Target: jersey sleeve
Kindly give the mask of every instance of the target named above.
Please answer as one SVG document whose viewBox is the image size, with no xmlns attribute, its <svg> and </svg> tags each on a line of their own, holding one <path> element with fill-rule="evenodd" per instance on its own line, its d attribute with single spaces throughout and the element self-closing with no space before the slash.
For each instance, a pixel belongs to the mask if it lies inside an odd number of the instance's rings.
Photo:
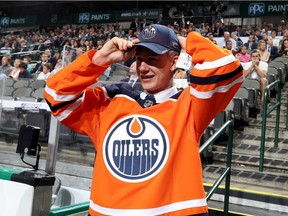
<svg viewBox="0 0 288 216">
<path fill-rule="evenodd" d="M 202 134 L 212 120 L 219 112 L 224 110 L 243 82 L 243 69 L 239 60 L 236 60 L 231 51 L 224 49 L 213 43 L 196 32 L 192 32 L 187 36 L 186 43 L 186 52 L 192 56 L 192 62 L 194 66 L 190 73 L 190 92 L 193 102 L 192 109 L 194 121 L 194 126 L 198 133 Z"/>
<path fill-rule="evenodd" d="M 70 128 L 80 133 L 88 135 L 93 129 L 92 122 L 97 122 L 97 118 L 99 118 L 100 107 L 107 99 L 104 91 L 101 87 L 91 88 L 86 88 L 98 81 L 98 77 L 107 69 L 106 67 L 98 66 L 92 63 L 92 58 L 96 51 L 93 50 L 83 54 L 78 57 L 69 65 L 65 67 L 47 80 L 44 95 L 47 102 L 53 115 L 58 118 L 59 121 Z"/>
</svg>

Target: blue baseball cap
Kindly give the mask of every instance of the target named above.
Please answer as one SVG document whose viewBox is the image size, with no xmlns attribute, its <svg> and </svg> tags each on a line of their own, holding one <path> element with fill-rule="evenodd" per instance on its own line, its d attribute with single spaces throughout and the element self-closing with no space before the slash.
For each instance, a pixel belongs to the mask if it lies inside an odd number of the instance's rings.
<svg viewBox="0 0 288 216">
<path fill-rule="evenodd" d="M 140 41 L 140 43 L 134 45 L 136 46 L 140 46 L 145 47 L 149 49 L 158 54 L 163 54 L 169 51 L 170 50 L 172 50 L 180 52 L 181 48 L 179 41 L 176 34 L 175 33 L 172 29 L 167 27 L 163 25 L 156 24 L 152 24 L 144 28 L 140 33 L 138 37 Z"/>
</svg>

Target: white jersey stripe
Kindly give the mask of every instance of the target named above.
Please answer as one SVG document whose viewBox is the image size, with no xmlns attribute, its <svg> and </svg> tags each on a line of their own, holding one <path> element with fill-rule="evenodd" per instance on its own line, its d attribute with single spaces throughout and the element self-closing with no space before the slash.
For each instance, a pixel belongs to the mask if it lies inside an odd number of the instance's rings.
<svg viewBox="0 0 288 216">
<path fill-rule="evenodd" d="M 193 67 L 196 69 L 200 70 L 204 70 L 216 68 L 224 66 L 231 63 L 235 61 L 235 58 L 233 54 L 229 54 L 231 55 L 226 56 L 211 62 L 205 62 L 201 64 L 197 64 Z"/>
<path fill-rule="evenodd" d="M 67 109 L 66 109 L 58 115 L 56 116 L 57 118 L 60 122 L 66 118 L 83 102 L 83 96 L 81 97 L 76 101 L 74 103 L 67 107 Z"/>
<path fill-rule="evenodd" d="M 231 83 L 229 85 L 223 86 L 219 86 L 214 89 L 211 91 L 207 91 L 203 92 L 199 91 L 192 87 L 190 87 L 190 93 L 196 97 L 200 99 L 206 99 L 210 98 L 216 93 L 221 93 L 229 91 L 234 85 L 243 81 L 243 76 L 241 76 L 241 77 L 235 80 Z"/>
<path fill-rule="evenodd" d="M 198 207 L 207 205 L 205 197 L 204 199 L 191 200 L 174 203 L 167 205 L 155 208 L 145 209 L 120 209 L 108 208 L 100 206 L 90 201 L 90 208 L 97 212 L 98 212 L 105 215 L 122 216 L 135 216 L 135 215 L 139 216 L 156 215 L 160 215 L 162 214 L 180 210 L 190 208 Z"/>
<path fill-rule="evenodd" d="M 64 95 L 56 94 L 55 90 L 54 90 L 50 88 L 46 85 L 45 89 L 46 93 L 47 93 L 51 96 L 52 96 L 55 101 L 70 101 L 74 99 L 78 96 L 79 96 L 79 93 L 75 94 L 66 94 Z"/>
</svg>

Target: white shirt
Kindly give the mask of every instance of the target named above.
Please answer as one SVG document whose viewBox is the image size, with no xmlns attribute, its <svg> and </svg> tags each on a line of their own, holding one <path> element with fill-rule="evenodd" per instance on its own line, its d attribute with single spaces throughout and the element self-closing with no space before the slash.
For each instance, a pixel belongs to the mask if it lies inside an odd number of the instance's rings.
<svg viewBox="0 0 288 216">
<path fill-rule="evenodd" d="M 40 72 L 37 78 L 37 80 L 43 80 L 47 81 L 47 80 L 49 77 L 51 73 L 49 72 L 45 74 L 43 73 L 45 72 Z"/>
<path fill-rule="evenodd" d="M 253 68 L 251 72 L 247 78 L 257 79 L 260 80 L 260 78 L 258 74 L 257 73 L 254 68 Z M 267 71 L 268 69 L 268 64 L 266 62 L 260 61 L 258 66 L 260 70 L 262 70 Z M 246 70 L 251 67 L 252 63 L 252 61 L 248 62 L 245 65 L 244 70 Z"/>
</svg>

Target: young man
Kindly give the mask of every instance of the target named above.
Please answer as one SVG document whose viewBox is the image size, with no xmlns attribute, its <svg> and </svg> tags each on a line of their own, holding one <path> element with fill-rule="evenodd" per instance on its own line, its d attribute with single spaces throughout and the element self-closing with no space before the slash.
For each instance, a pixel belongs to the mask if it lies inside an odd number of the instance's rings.
<svg viewBox="0 0 288 216">
<path fill-rule="evenodd" d="M 264 101 L 264 96 L 265 88 L 267 85 L 267 81 L 266 77 L 268 69 L 268 65 L 266 62 L 262 61 L 260 55 L 260 51 L 256 49 L 251 51 L 251 61 L 245 64 L 244 71 L 244 77 L 247 78 L 258 79 L 260 83 L 260 93 L 261 91 L 260 105 L 262 105 Z"/>
<path fill-rule="evenodd" d="M 174 31 L 165 26 L 155 24 L 147 27 L 140 33 L 139 38 L 131 42 L 115 37 L 106 43 L 100 51 L 90 51 L 80 56 L 76 60 L 49 79 L 46 86 L 44 94 L 53 114 L 64 124 L 73 130 L 88 135 L 91 139 L 97 152 L 95 163 L 91 192 L 89 214 L 95 215 L 207 215 L 208 209 L 202 182 L 202 169 L 199 152 L 199 142 L 203 132 L 217 113 L 225 108 L 240 86 L 243 80 L 242 68 L 240 64 L 228 50 L 222 49 L 195 32 L 189 34 L 186 39 L 177 37 Z M 95 82 L 108 66 L 114 63 L 126 61 L 136 54 L 137 72 L 144 90 L 140 93 L 133 91 L 131 86 L 127 83 L 115 84 L 103 87 L 87 88 Z M 191 72 L 191 85 L 179 93 L 173 83 L 173 78 L 180 49 L 184 48 L 192 57 L 194 66 Z"/>
</svg>

